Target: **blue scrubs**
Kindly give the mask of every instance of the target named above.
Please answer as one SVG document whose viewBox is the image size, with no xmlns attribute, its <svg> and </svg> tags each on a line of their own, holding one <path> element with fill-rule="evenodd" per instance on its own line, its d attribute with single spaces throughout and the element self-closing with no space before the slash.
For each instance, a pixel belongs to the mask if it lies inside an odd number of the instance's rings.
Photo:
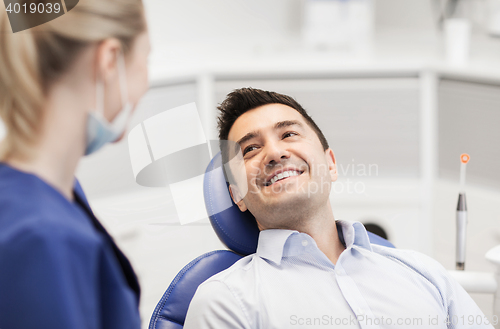
<svg viewBox="0 0 500 329">
<path fill-rule="evenodd" d="M 81 188 L 76 181 L 74 192 L 75 200 L 71 202 L 37 176 L 19 171 L 0 162 L 0 329 L 7 329 L 49 329 L 140 328 L 140 321 L 138 309 L 140 291 L 137 279 L 129 263 L 91 211 Z"/>
</svg>

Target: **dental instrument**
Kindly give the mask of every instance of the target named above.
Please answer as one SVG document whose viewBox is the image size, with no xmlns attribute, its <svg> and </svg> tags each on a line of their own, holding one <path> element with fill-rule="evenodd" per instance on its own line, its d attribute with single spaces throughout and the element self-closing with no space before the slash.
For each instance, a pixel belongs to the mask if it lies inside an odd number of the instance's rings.
<svg viewBox="0 0 500 329">
<path fill-rule="evenodd" d="M 458 202 L 457 206 L 456 221 L 457 225 L 456 246 L 456 269 L 463 271 L 465 268 L 465 257 L 466 237 L 467 215 L 467 209 L 465 193 L 465 187 L 466 165 L 470 159 L 470 155 L 463 153 L 460 157 L 461 162 L 460 179 L 460 189 Z"/>
</svg>

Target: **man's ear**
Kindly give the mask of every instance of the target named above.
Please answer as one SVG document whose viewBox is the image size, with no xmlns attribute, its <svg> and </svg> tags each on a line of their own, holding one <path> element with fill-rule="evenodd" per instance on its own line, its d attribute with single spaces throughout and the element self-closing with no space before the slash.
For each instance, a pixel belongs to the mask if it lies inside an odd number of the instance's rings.
<svg viewBox="0 0 500 329">
<path fill-rule="evenodd" d="M 236 186 L 232 184 L 230 185 L 229 186 L 229 191 L 234 203 L 238 206 L 241 212 L 245 212 L 248 208 L 247 208 L 245 203 L 242 197 L 241 196 L 240 192 Z"/>
<path fill-rule="evenodd" d="M 333 150 L 331 148 L 327 148 L 329 149 L 325 150 L 325 157 L 327 161 L 332 182 L 336 181 L 338 177 L 337 168 L 336 162 Z"/>
</svg>

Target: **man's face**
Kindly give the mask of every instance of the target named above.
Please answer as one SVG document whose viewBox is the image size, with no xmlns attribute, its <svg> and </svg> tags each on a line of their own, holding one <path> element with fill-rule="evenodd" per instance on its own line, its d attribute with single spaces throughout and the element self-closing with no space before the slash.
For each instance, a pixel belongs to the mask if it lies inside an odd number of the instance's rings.
<svg viewBox="0 0 500 329">
<path fill-rule="evenodd" d="M 232 164 L 231 171 L 237 181 L 246 175 L 248 191 L 241 201 L 237 186 L 231 185 L 231 192 L 241 211 L 249 210 L 257 220 L 260 229 L 279 228 L 294 228 L 294 221 L 305 219 L 309 213 L 318 207 L 325 206 L 328 201 L 332 182 L 337 178 L 334 155 L 330 148 L 324 151 L 321 143 L 317 135 L 298 111 L 283 104 L 269 104 L 249 111 L 240 116 L 233 125 L 229 133 L 228 140 L 236 142 L 240 145 L 243 156 L 242 164 Z"/>
</svg>

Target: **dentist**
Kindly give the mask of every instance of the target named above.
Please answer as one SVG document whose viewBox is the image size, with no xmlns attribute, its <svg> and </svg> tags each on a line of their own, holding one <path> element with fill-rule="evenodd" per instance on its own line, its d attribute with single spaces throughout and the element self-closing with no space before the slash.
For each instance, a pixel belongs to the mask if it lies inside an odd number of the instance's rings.
<svg viewBox="0 0 500 329">
<path fill-rule="evenodd" d="M 141 328 L 138 309 L 140 290 L 136 276 L 129 262 L 91 211 L 81 188 L 75 180 L 75 171 L 81 157 L 93 153 L 106 144 L 121 140 L 135 105 L 148 88 L 147 69 L 147 58 L 150 48 L 142 0 L 85 0 L 61 17 L 37 27 L 17 33 L 12 33 L 6 11 L 0 8 L 0 116 L 7 129 L 7 136 L 0 145 L 0 329 L 47 328 L 54 329 Z"/>
</svg>

